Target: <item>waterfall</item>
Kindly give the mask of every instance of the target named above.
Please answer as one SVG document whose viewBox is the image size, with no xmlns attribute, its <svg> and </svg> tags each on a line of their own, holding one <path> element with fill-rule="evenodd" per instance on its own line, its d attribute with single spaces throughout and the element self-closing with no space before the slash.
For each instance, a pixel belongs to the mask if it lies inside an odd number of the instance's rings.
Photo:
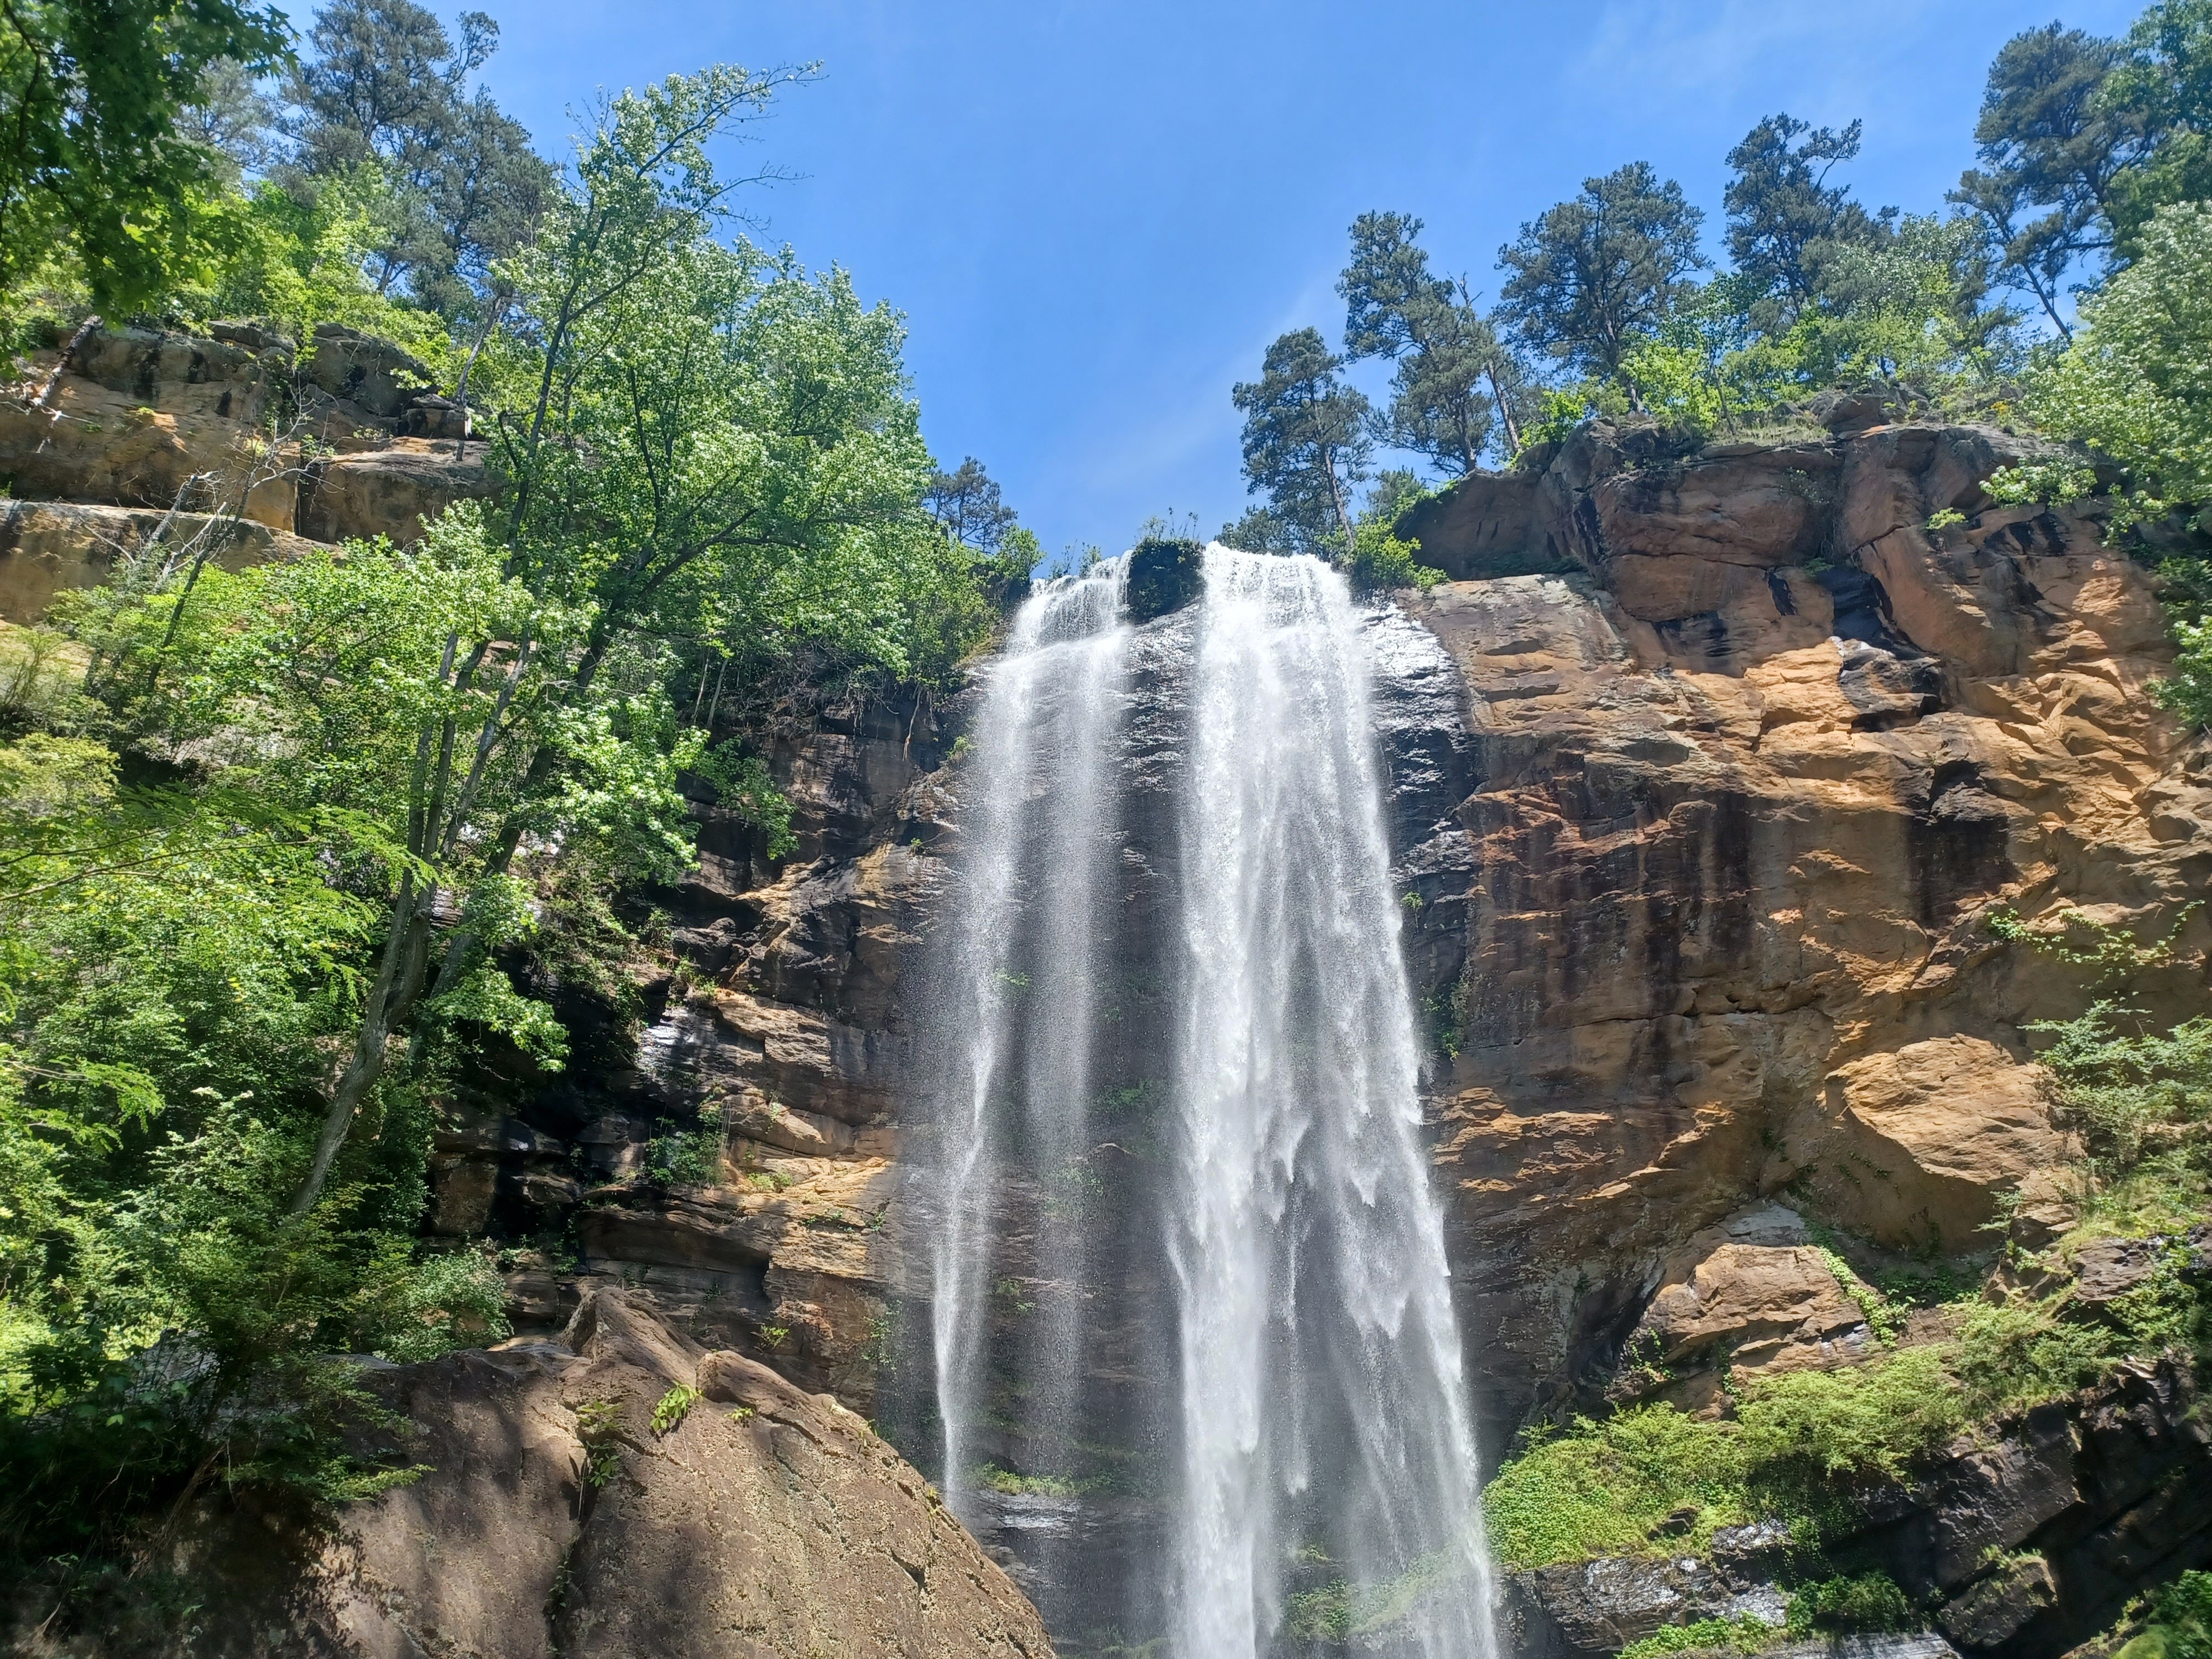
<svg viewBox="0 0 2212 1659">
<path fill-rule="evenodd" d="M 1283 1555 L 1319 1549 L 1376 1595 L 1425 1575 L 1464 1589 L 1421 1599 L 1412 1633 L 1425 1659 L 1488 1652 L 1474 1443 L 1437 1206 L 1419 1136 L 1417 1024 L 1402 963 L 1362 639 L 1343 580 L 1316 560 L 1246 554 L 1209 549 L 1185 796 L 1184 933 L 1190 964 L 1178 1082 L 1184 1134 L 1172 1250 L 1181 1294 L 1183 1470 L 1176 1631 L 1187 1659 L 1240 1659 L 1257 1653 L 1278 1611 Z"/>
<path fill-rule="evenodd" d="M 983 688 L 962 788 L 962 845 L 933 1023 L 943 1076 L 931 1201 L 933 1322 L 944 1487 L 963 1521 L 1007 1546 L 1066 1652 L 1088 1644 L 1136 1645 L 1162 1635 L 1176 1659 L 1260 1659 L 1285 1629 L 1349 1623 L 1420 1659 L 1487 1659 L 1493 1652 L 1474 1443 L 1437 1204 L 1419 1131 L 1418 1022 L 1402 958 L 1364 619 L 1340 577 L 1316 560 L 1252 555 L 1209 547 L 1200 605 L 1135 630 L 1121 617 L 1125 562 L 1044 586 L 1021 609 Z M 985 1443 L 1037 1464 L 988 1491 L 972 1480 Z M 1092 1211 L 1054 1207 L 1060 1184 L 1097 1186 L 1110 1152 L 1113 1189 Z M 1129 1014 L 1127 981 L 1161 986 L 1153 1026 Z M 1115 1118 L 1100 1101 L 1158 1097 L 1158 1117 Z M 1085 1525 L 1111 1547 L 1072 1547 Z M 1126 1584 L 1102 1565 L 1119 1550 Z"/>
<path fill-rule="evenodd" d="M 1109 754 L 1129 630 L 1121 616 L 1127 561 L 1115 558 L 1079 575 L 1043 582 L 1016 614 L 1006 648 L 989 672 L 969 774 L 980 786 L 967 805 L 966 858 L 950 965 L 950 1018 L 938 1037 L 955 1062 L 940 1118 L 942 1188 L 932 1267 L 933 1337 L 945 1498 L 961 1513 L 969 1493 L 989 1322 L 985 1311 L 995 1255 L 993 1221 L 1012 1157 L 1048 1182 L 1068 1170 L 1085 1149 L 1098 858 L 1110 822 Z M 1029 1283 L 1043 1289 L 1046 1318 L 1030 1323 L 1023 1368 L 1032 1434 L 1065 1433 L 1073 1400 L 1083 1242 L 1078 1229 L 1057 1227 L 1039 1241 Z"/>
</svg>

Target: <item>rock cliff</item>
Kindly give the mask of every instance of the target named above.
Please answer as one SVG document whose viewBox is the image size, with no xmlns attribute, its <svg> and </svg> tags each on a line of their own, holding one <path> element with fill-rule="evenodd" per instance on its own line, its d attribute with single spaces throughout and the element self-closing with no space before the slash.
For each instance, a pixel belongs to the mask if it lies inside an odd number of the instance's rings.
<svg viewBox="0 0 2212 1659">
<path fill-rule="evenodd" d="M 1435 1043 L 1425 1103 L 1486 1455 L 1531 1415 L 1649 1398 L 1718 1411 L 1725 1374 L 1844 1365 L 1873 1340 L 1815 1236 L 1979 1274 L 2002 1235 L 2039 1244 L 2068 1225 L 2064 1160 L 2023 1026 L 2083 1006 L 2074 975 L 1989 930 L 1996 906 L 2165 930 L 2212 875 L 2212 757 L 2144 695 L 2170 656 L 2150 577 L 2107 538 L 2098 510 L 2000 507 L 1982 483 L 2030 446 L 2002 430 L 1902 422 L 1849 400 L 1789 440 L 1695 447 L 1598 422 L 1509 475 L 1474 477 L 1418 510 L 1411 527 L 1451 579 L 1371 618 L 1409 965 Z M 647 986 L 636 1033 L 578 1006 L 571 1072 L 449 1102 L 432 1160 L 434 1228 L 505 1238 L 521 1346 L 407 1379 L 427 1415 L 505 1437 L 496 1464 L 385 1499 L 346 1564 L 319 1565 L 334 1631 L 512 1626 L 531 1652 L 555 1624 L 577 1651 L 696 1650 L 668 1620 L 676 1592 L 745 1630 L 764 1574 L 827 1587 L 846 1558 L 796 1550 L 817 1474 L 860 1482 L 885 1540 L 853 1598 L 810 1591 L 775 1616 L 836 1651 L 1044 1652 L 1017 1594 L 824 1394 L 927 1455 L 927 1244 L 902 1176 L 923 1152 L 929 936 L 958 836 L 965 699 L 902 695 L 781 704 L 764 730 L 799 845 L 771 860 L 755 830 L 702 802 L 700 867 L 665 903 L 681 972 Z M 250 329 L 216 341 L 102 335 L 59 365 L 50 400 L 0 413 L 0 612 L 20 621 L 177 515 L 202 512 L 233 560 L 283 556 L 292 538 L 412 532 L 422 516 L 494 484 L 422 377 L 371 342 L 319 337 L 307 352 Z M 2066 1412 L 2014 1424 L 1865 1534 L 1967 1650 L 2020 1659 L 2055 1652 L 2140 1585 L 2212 1555 L 2212 1510 L 2160 1497 L 2203 1482 L 2188 1379 L 2149 1370 Z M 1127 775 L 1126 959 L 1113 965 L 1125 1053 L 1109 1064 L 1087 1219 L 1123 1254 L 1127 1306 L 1099 1307 L 1094 1427 L 1146 1468 L 1170 1379 L 1133 1314 L 1162 1264 L 1143 1224 L 1169 946 L 1145 921 L 1174 849 L 1156 803 L 1173 768 L 1188 616 L 1170 612 L 1139 630 Z M 1631 1588 L 1595 1600 L 1564 1570 L 1521 1591 L 1530 1646 L 1595 1654 L 1644 1631 L 1638 1608 L 1720 1606 L 1759 1583 L 1754 1539 L 1745 1559 L 1577 1568 Z M 404 1577 L 374 1541 L 411 1503 L 530 1517 L 504 1609 L 432 1607 L 452 1583 Z M 1012 1490 L 983 1542 L 1020 1579 L 1045 1550 L 1074 1551 L 1102 1586 L 1158 1544 L 1156 1504 Z M 581 1520 L 558 1472 L 589 1453 L 573 1419 L 602 1366 L 620 1370 L 624 1475 Z M 2137 994 L 2162 1018 L 2201 1008 L 2210 923 L 2198 915 Z M 235 459 L 272 407 L 331 451 L 258 471 Z M 631 1420 L 675 1380 L 729 1392 L 661 1442 Z M 1974 1508 L 1974 1480 L 1996 1492 L 1973 1565 L 1911 1566 Z M 672 1177 L 653 1146 L 703 1129 L 712 1166 Z M 1024 1290 L 992 1313 L 1013 1340 Z M 1002 1201 L 1038 1220 L 1046 1198 L 1012 1192 Z M 213 472 L 232 493 L 199 500 L 190 481 Z"/>
<path fill-rule="evenodd" d="M 482 440 L 468 441 L 463 413 L 436 392 L 429 369 L 392 345 L 333 324 L 319 327 L 304 349 L 272 327 L 246 323 L 214 325 L 211 338 L 150 328 L 95 329 L 30 359 L 31 379 L 0 404 L 0 618 L 20 622 L 38 616 L 57 590 L 103 580 L 118 558 L 186 544 L 204 530 L 218 538 L 217 559 L 246 562 L 283 550 L 293 536 L 325 542 L 384 534 L 404 544 L 453 501 L 489 496 L 495 487 Z"/>
<path fill-rule="evenodd" d="M 1449 568 L 1554 556 L 1570 569 L 1442 585 L 1412 607 L 1450 651 L 1466 687 L 1469 778 L 1456 864 L 1420 872 L 1420 931 L 1464 951 L 1449 993 L 1462 1048 L 1436 1079 L 1438 1171 L 1451 1186 L 1463 1311 L 1491 1410 L 1500 1420 L 1598 1383 L 1639 1328 L 1662 1344 L 1676 1367 L 1840 1363 L 1852 1352 L 1853 1325 L 1803 1249 L 1801 1213 L 1899 1251 L 1986 1256 L 1999 1209 L 2054 1204 L 2050 1173 L 2063 1158 L 2021 1025 L 2077 1012 L 2086 996 L 2065 969 L 1990 934 L 1985 919 L 2001 903 L 2033 918 L 2063 907 L 2163 929 L 2212 872 L 2207 757 L 2144 694 L 2168 659 L 2161 615 L 2143 568 L 2105 544 L 2095 513 L 1996 507 L 1979 483 L 2021 446 L 1987 429 L 1879 425 L 1778 447 L 1653 453 L 1654 434 L 1597 424 L 1529 473 L 1471 482 L 1438 504 L 1425 545 Z M 2201 922 L 2174 968 L 2145 988 L 2158 1013 L 2181 1018 L 2203 994 Z"/>
</svg>

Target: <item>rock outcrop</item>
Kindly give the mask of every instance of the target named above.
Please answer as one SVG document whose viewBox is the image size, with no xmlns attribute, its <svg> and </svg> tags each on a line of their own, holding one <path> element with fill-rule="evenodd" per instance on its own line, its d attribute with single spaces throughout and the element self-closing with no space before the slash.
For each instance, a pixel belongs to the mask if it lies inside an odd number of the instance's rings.
<svg viewBox="0 0 2212 1659">
<path fill-rule="evenodd" d="M 1027 1601 L 944 1510 L 927 1482 L 858 1417 L 735 1353 L 703 1352 L 613 1291 L 592 1290 L 559 1340 L 525 1340 L 373 1376 L 371 1386 L 412 1425 L 392 1449 L 427 1468 L 418 1480 L 344 1510 L 335 1534 L 302 1531 L 276 1516 L 210 1508 L 173 1563 L 210 1591 L 188 1644 L 198 1655 L 357 1656 L 435 1654 L 452 1659 L 649 1659 L 815 1654 L 926 1656 L 934 1659 L 1050 1659 L 1052 1645 Z"/>
<path fill-rule="evenodd" d="M 318 328 L 306 351 L 265 324 L 214 324 L 211 338 L 149 328 L 96 329 L 69 347 L 30 356 L 31 380 L 0 399 L 0 486 L 15 500 L 0 532 L 0 618 L 21 623 L 36 617 L 57 589 L 100 580 L 122 553 L 142 551 L 166 519 L 162 545 L 174 548 L 211 523 L 224 543 L 216 557 L 232 564 L 283 553 L 295 536 L 321 543 L 382 535 L 404 544 L 453 501 L 491 498 L 498 489 L 483 441 L 468 441 L 461 411 L 437 392 L 429 369 L 395 346 L 333 324 Z M 143 510 L 122 516 L 92 508 Z"/>
<path fill-rule="evenodd" d="M 1717 1347 L 1775 1340 L 1803 1355 L 1850 1335 L 1808 1267 L 1693 1239 L 1769 1200 L 1892 1249 L 1985 1255 L 1997 1205 L 2062 1161 L 2022 1024 L 2075 1012 L 2087 999 L 2067 970 L 1989 933 L 1997 905 L 2037 918 L 2067 907 L 2164 931 L 2212 872 L 2206 756 L 2145 695 L 2171 650 L 2147 572 L 2105 543 L 2095 510 L 1997 507 L 1979 482 L 2021 446 L 1985 428 L 1878 426 L 1788 446 L 1668 453 L 1650 433 L 1595 425 L 1531 472 L 1468 480 L 1435 506 L 1424 556 L 1452 570 L 1551 561 L 1560 572 L 1449 582 L 1408 605 L 1448 647 L 1464 679 L 1472 787 L 1455 813 L 1465 834 L 1454 865 L 1407 870 L 1420 895 L 1415 962 L 1455 1003 L 1460 1053 L 1438 1072 L 1433 1103 L 1464 1321 L 1495 1443 L 1534 1401 L 1592 1397 L 1636 1331 Z M 2142 992 L 2157 1013 L 2179 1016 L 2203 994 L 2201 921 Z M 1734 1279 L 1735 1313 L 1682 1315 L 1701 1275 Z M 1966 516 L 1951 530 L 1925 527 L 1942 510 Z"/>
<path fill-rule="evenodd" d="M 1836 1525 L 1827 1553 L 1853 1571 L 1884 1571 L 1919 1605 L 1934 1607 L 1936 1628 L 1958 1652 L 2016 1659 L 2052 1659 L 2107 1628 L 2141 1590 L 2212 1560 L 2212 1444 L 2194 1382 L 2173 1364 L 2142 1363 L 2074 1402 L 2051 1403 L 2002 1425 L 1984 1442 L 1968 1438 L 1950 1448 L 1909 1487 L 1880 1485 L 1840 1494 L 1857 1520 Z M 1721 1530 L 1707 1548 L 1669 1557 L 1569 1563 L 1512 1575 L 1507 1601 L 1509 1628 L 1528 1659 L 1595 1659 L 1665 1626 L 1719 1617 L 1783 1623 L 1787 1595 L 1774 1582 L 1788 1555 L 1788 1528 L 1772 1521 Z"/>
</svg>

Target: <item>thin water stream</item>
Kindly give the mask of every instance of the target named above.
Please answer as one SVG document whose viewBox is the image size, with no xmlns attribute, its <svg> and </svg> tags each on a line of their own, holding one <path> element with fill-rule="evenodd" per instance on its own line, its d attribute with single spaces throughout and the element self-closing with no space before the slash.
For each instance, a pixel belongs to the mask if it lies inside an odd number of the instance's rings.
<svg viewBox="0 0 2212 1659">
<path fill-rule="evenodd" d="M 1022 608 L 984 688 L 962 786 L 963 839 L 933 1030 L 944 1076 L 933 1196 L 933 1329 L 943 1490 L 964 1521 L 1006 1543 L 1066 1650 L 1164 1638 L 1177 1659 L 1260 1659 L 1314 1624 L 1370 1627 L 1386 1650 L 1438 1659 L 1493 1654 L 1474 1438 L 1438 1207 L 1419 1131 L 1418 1024 L 1402 957 L 1364 635 L 1343 580 L 1320 562 L 1209 548 L 1195 611 L 1133 629 L 1122 615 L 1123 561 L 1042 586 Z"/>
</svg>

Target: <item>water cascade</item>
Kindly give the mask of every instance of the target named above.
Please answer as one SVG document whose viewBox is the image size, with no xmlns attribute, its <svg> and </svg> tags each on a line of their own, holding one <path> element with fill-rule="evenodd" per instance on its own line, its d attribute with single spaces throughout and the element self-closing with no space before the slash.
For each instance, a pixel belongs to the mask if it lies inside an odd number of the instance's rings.
<svg viewBox="0 0 2212 1659">
<path fill-rule="evenodd" d="M 1043 586 L 1023 608 L 984 688 L 963 788 L 959 881 L 946 917 L 936 1035 L 945 1073 L 931 1202 L 936 1402 L 947 1498 L 979 1534 L 1007 1545 L 1066 1651 L 1164 1635 L 1177 1659 L 1256 1659 L 1301 1627 L 1368 1626 L 1393 1652 L 1453 1659 L 1492 1653 L 1472 1431 L 1441 1228 L 1419 1131 L 1419 1030 L 1401 956 L 1364 620 L 1340 578 L 1316 560 L 1256 556 L 1210 547 L 1200 605 L 1137 629 L 1121 617 L 1122 561 Z"/>
</svg>

